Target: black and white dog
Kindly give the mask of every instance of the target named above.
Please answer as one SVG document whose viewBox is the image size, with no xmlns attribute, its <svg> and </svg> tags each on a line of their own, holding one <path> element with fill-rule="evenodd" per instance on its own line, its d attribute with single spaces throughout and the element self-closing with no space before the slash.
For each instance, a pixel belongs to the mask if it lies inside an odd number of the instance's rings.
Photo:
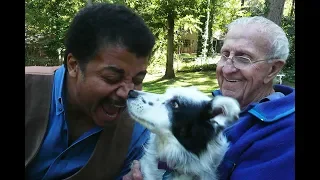
<svg viewBox="0 0 320 180">
<path fill-rule="evenodd" d="M 129 113 L 131 117 L 152 132 L 149 140 L 145 148 L 145 155 L 140 159 L 141 167 L 141 171 L 145 180 L 160 180 L 165 171 L 171 172 L 168 179 L 183 180 L 195 179 L 206 180 L 212 180 L 219 179 L 216 170 L 228 148 L 229 144 L 226 138 L 223 134 L 223 130 L 237 120 L 240 109 L 238 102 L 234 99 L 229 97 L 219 96 L 211 98 L 194 87 L 175 87 L 167 89 L 164 94 L 156 94 L 139 91 L 130 91 L 128 96 L 127 103 Z"/>
</svg>

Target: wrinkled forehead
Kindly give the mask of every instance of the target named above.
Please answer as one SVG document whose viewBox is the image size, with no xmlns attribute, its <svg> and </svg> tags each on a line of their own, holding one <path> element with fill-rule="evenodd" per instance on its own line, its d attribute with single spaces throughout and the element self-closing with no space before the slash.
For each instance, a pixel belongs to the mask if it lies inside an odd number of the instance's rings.
<svg viewBox="0 0 320 180">
<path fill-rule="evenodd" d="M 148 63 L 148 58 L 146 57 L 137 57 L 136 54 L 129 52 L 127 49 L 119 47 L 104 47 L 106 48 L 100 50 L 96 57 L 96 64 L 98 68 L 102 70 L 106 69 L 108 70 L 107 66 L 108 67 L 115 67 L 113 68 L 120 70 L 118 71 L 123 71 L 123 74 L 134 76 L 138 74 L 138 73 L 142 71 L 146 71 Z"/>
<path fill-rule="evenodd" d="M 258 41 L 269 42 L 270 44 L 269 38 L 270 40 L 268 33 L 265 29 L 263 29 L 262 25 L 256 24 L 249 24 L 245 25 L 239 24 L 231 27 L 227 33 L 225 39 L 247 39 L 253 41 Z"/>
<path fill-rule="evenodd" d="M 231 28 L 226 35 L 224 42 L 223 47 L 224 48 L 236 49 L 246 51 L 257 51 L 263 52 L 265 53 L 270 51 L 272 40 L 267 37 L 269 37 L 267 33 L 262 30 L 260 26 L 256 25 L 252 25 L 248 24 L 250 25 L 236 25 Z"/>
</svg>

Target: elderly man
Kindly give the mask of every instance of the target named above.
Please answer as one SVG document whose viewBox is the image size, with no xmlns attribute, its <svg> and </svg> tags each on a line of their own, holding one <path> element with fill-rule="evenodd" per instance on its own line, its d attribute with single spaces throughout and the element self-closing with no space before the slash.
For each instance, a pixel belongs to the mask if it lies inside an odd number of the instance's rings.
<svg viewBox="0 0 320 180">
<path fill-rule="evenodd" d="M 220 89 L 213 92 L 213 96 L 221 95 L 233 97 L 239 101 L 242 111 L 238 121 L 235 125 L 226 130 L 226 134 L 231 143 L 231 147 L 226 154 L 223 161 L 220 166 L 220 179 L 250 179 L 254 180 L 275 179 L 294 179 L 295 156 L 295 132 L 294 128 L 295 120 L 295 91 L 293 88 L 281 85 L 273 85 L 273 80 L 285 64 L 287 58 L 289 53 L 289 44 L 285 32 L 277 25 L 271 21 L 263 17 L 245 17 L 236 20 L 228 26 L 228 32 L 221 50 L 221 58 L 217 65 L 216 73 Z"/>
<path fill-rule="evenodd" d="M 287 58 L 289 53 L 289 44 L 285 33 L 280 27 L 271 21 L 263 17 L 244 17 L 236 20 L 229 24 L 224 43 L 221 49 L 221 58 L 217 65 L 216 74 L 220 89 L 212 92 L 213 96 L 229 96 L 237 99 L 241 107 L 240 119 L 232 126 L 225 131 L 231 145 L 219 167 L 219 179 L 245 180 L 287 180 L 295 178 L 295 130 L 294 126 L 295 122 L 295 91 L 293 88 L 281 85 L 273 85 L 273 80 L 285 64 Z M 139 163 L 135 160 L 131 172 L 124 177 L 127 179 L 141 179 L 143 178 L 139 170 Z"/>
</svg>

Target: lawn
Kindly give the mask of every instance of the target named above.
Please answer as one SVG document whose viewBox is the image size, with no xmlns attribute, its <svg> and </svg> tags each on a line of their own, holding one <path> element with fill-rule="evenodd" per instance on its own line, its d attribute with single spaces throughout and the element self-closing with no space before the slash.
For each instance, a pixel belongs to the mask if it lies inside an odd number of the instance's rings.
<svg viewBox="0 0 320 180">
<path fill-rule="evenodd" d="M 169 87 L 184 86 L 182 87 L 189 86 L 194 86 L 198 87 L 199 90 L 207 94 L 207 95 L 211 95 L 212 91 L 218 88 L 218 84 L 216 79 L 215 72 L 210 71 L 206 71 L 204 72 L 187 72 L 189 73 L 182 72 L 178 72 L 176 73 L 176 77 L 175 79 L 167 80 L 163 80 L 160 78 L 164 75 L 162 74 L 155 74 L 153 75 L 147 74 L 143 85 L 143 90 L 147 92 L 160 93 L 164 93 L 166 88 Z"/>
<path fill-rule="evenodd" d="M 210 96 L 212 91 L 216 89 L 218 89 L 218 83 L 216 79 L 216 75 L 214 71 L 204 71 L 200 72 L 177 72 L 176 74 L 176 78 L 174 79 L 167 80 L 163 80 L 160 78 L 164 75 L 160 73 L 151 75 L 152 74 L 147 74 L 144 81 L 143 90 L 147 92 L 160 93 L 164 93 L 166 88 L 168 87 L 185 86 L 194 86 L 198 87 L 198 89 Z M 283 84 L 295 87 L 294 83 L 291 83 L 284 81 Z"/>
</svg>

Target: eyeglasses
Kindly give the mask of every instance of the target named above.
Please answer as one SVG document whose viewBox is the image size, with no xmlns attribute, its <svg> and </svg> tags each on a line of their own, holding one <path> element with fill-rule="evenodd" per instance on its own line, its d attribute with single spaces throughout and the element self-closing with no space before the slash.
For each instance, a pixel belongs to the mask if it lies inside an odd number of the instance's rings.
<svg viewBox="0 0 320 180">
<path fill-rule="evenodd" d="M 234 56 L 231 58 L 230 58 L 223 54 L 221 54 L 221 58 L 218 63 L 218 64 L 222 66 L 226 64 L 227 60 L 230 59 L 234 66 L 238 69 L 243 69 L 251 65 L 252 64 L 263 61 L 269 61 L 270 59 L 261 60 L 251 61 L 251 59 L 243 56 Z"/>
</svg>

